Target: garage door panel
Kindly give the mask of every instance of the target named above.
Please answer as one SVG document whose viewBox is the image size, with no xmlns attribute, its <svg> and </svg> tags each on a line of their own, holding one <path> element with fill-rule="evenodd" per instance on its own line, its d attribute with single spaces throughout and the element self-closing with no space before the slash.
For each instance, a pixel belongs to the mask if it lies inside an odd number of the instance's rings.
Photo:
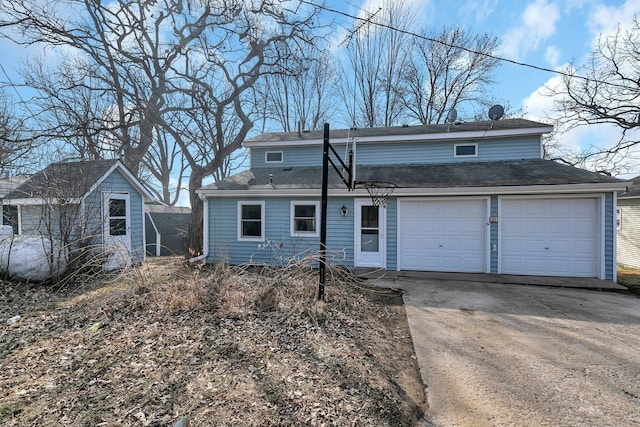
<svg viewBox="0 0 640 427">
<path fill-rule="evenodd" d="M 574 199 L 503 199 L 501 205 L 500 231 L 501 235 L 500 244 L 501 251 L 500 268 L 503 273 L 514 274 L 548 275 L 588 277 L 596 277 L 598 266 L 598 237 L 599 229 L 598 200 L 594 198 L 578 198 Z"/>
<path fill-rule="evenodd" d="M 485 271 L 486 233 L 486 200 L 415 200 L 413 201 L 401 201 L 400 216 L 401 232 L 399 238 L 399 249 L 400 254 L 399 265 L 401 269 L 414 270 L 481 272 Z"/>
</svg>

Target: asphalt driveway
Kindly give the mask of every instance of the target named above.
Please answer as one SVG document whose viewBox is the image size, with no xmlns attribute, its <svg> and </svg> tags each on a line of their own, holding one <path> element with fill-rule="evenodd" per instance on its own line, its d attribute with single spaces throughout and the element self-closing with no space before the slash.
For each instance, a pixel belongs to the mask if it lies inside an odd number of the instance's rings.
<svg viewBox="0 0 640 427">
<path fill-rule="evenodd" d="M 392 281 L 377 280 L 383 286 L 401 287 L 404 291 L 405 305 L 429 405 L 428 417 L 437 426 L 586 426 L 623 426 L 640 424 L 640 298 L 604 291 L 421 278 L 403 278 Z"/>
</svg>

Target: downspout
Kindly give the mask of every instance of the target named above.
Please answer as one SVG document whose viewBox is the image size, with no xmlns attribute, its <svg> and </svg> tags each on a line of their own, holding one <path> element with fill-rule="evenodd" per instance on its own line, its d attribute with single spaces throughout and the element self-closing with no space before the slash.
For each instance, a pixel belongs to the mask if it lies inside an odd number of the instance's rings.
<svg viewBox="0 0 640 427">
<path fill-rule="evenodd" d="M 199 256 L 189 259 L 188 262 L 192 263 L 200 261 L 205 260 L 205 264 L 209 251 L 209 246 L 208 231 L 209 219 L 208 198 L 201 193 L 199 196 L 203 201 L 203 254 Z"/>
</svg>

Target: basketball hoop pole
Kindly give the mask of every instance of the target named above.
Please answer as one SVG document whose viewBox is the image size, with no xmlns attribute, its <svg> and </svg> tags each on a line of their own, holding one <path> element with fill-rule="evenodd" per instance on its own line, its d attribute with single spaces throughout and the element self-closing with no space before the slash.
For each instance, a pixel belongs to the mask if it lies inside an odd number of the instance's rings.
<svg viewBox="0 0 640 427">
<path fill-rule="evenodd" d="M 321 205 L 320 249 L 319 272 L 319 280 L 317 292 L 317 300 L 324 300 L 324 291 L 326 276 L 326 243 L 327 227 L 328 183 L 329 149 L 329 124 L 325 122 L 324 126 L 323 149 L 322 176 Z"/>
</svg>

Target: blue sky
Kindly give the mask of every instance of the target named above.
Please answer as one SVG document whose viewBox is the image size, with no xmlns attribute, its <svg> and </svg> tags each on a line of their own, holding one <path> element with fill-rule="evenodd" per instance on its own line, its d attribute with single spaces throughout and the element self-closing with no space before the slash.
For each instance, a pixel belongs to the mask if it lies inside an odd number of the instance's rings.
<svg viewBox="0 0 640 427">
<path fill-rule="evenodd" d="M 456 1 L 446 0 L 403 0 L 413 9 L 417 25 L 438 29 L 444 26 L 460 25 L 475 33 L 489 33 L 498 37 L 500 45 L 497 55 L 512 60 L 552 69 L 557 69 L 571 62 L 581 64 L 597 43 L 598 38 L 613 34 L 619 28 L 629 27 L 634 15 L 640 15 L 640 0 L 614 1 L 584 0 L 541 0 L 529 1 L 497 0 Z M 552 84 L 559 78 L 555 74 L 519 66 L 505 62 L 499 69 L 492 95 L 509 106 L 510 111 L 523 111 L 527 117 L 536 120 L 549 121 L 549 116 L 553 117 L 553 100 L 542 94 L 540 89 L 546 84 Z M 608 146 L 615 142 L 617 133 L 605 126 L 578 129 L 561 136 L 561 143 L 572 151 L 591 145 Z M 42 54 L 36 49 L 13 46 L 0 39 L 0 63 L 9 73 L 27 53 Z M 363 9 L 376 9 L 384 0 L 326 0 L 327 6 L 344 11 L 350 14 L 363 16 Z M 336 35 L 346 34 L 353 25 L 353 20 L 340 15 L 336 17 Z M 635 170 L 630 171 L 630 175 L 640 174 L 640 159 Z M 5 78 L 0 68 L 0 80 Z"/>
</svg>

